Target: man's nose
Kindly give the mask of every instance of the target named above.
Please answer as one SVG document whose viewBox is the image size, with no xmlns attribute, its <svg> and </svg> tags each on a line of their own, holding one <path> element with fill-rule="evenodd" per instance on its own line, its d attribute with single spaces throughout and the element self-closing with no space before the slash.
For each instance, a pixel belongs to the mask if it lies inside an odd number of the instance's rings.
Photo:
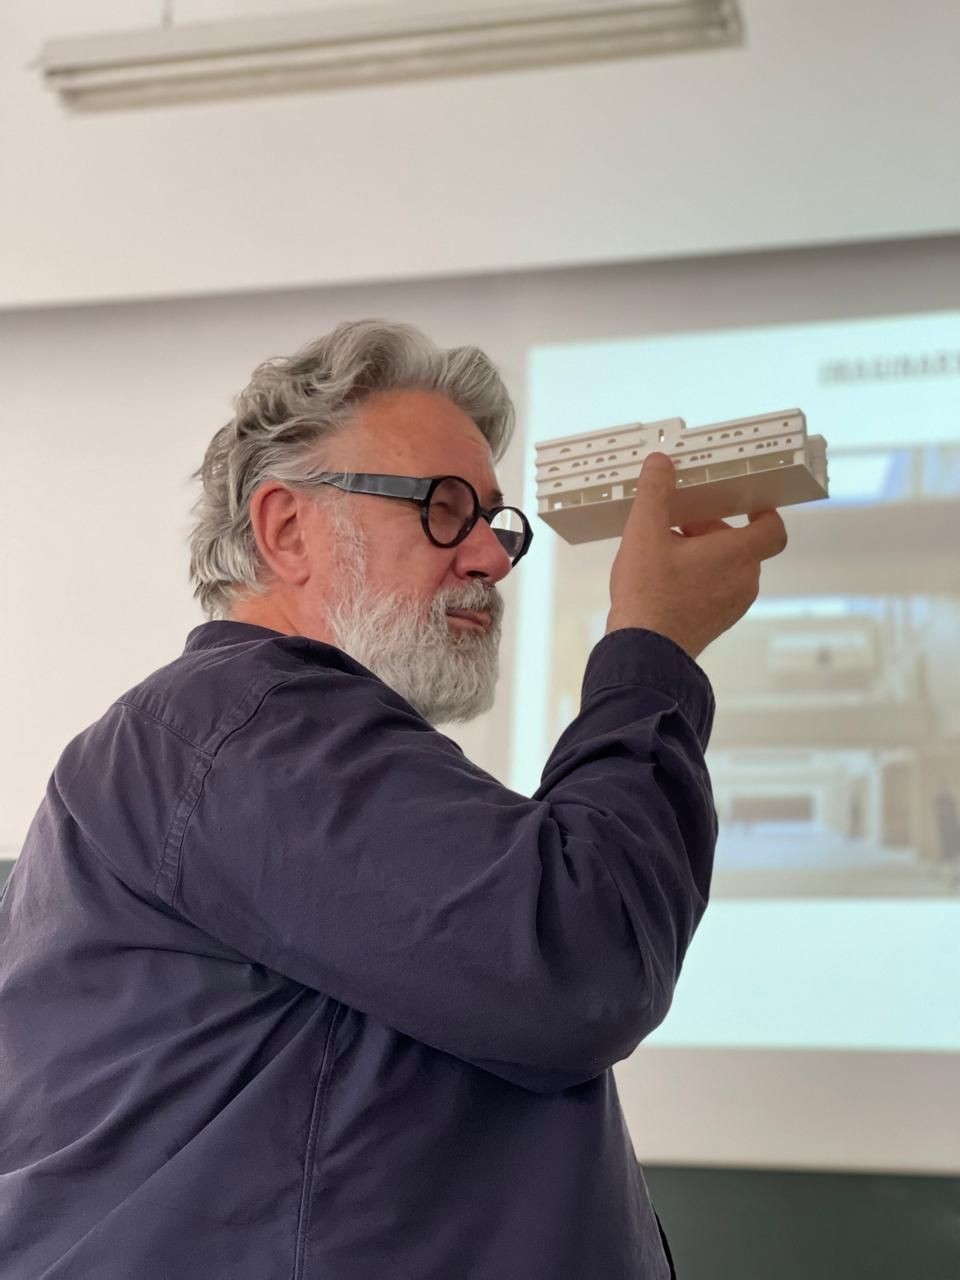
<svg viewBox="0 0 960 1280">
<path fill-rule="evenodd" d="M 456 570 L 462 576 L 483 577 L 495 583 L 505 577 L 512 567 L 511 558 L 485 518 L 480 517 L 469 534 L 457 547 Z"/>
</svg>

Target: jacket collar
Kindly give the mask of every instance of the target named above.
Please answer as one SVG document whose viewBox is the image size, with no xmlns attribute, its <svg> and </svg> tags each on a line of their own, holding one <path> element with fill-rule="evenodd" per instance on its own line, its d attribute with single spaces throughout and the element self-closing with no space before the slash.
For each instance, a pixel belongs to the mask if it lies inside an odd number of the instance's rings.
<svg viewBox="0 0 960 1280">
<path fill-rule="evenodd" d="M 229 620 L 216 620 L 204 623 L 194 628 L 189 632 L 185 645 L 185 652 L 203 649 L 217 648 L 253 640 L 262 640 L 276 638 L 284 633 L 253 624 Z"/>
</svg>

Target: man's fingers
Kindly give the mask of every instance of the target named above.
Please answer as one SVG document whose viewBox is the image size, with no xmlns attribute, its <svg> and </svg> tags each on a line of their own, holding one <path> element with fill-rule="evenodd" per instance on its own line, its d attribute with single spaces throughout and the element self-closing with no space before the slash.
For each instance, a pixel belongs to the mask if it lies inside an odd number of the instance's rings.
<svg viewBox="0 0 960 1280">
<path fill-rule="evenodd" d="M 672 530 L 671 510 L 676 489 L 676 469 L 670 457 L 663 452 L 653 452 L 645 459 L 638 479 L 636 497 L 629 512 L 624 538 L 630 538 L 638 525 L 648 536 L 662 537 Z M 684 537 L 696 537 L 721 532 L 731 533 L 743 540 L 743 545 L 756 558 L 763 560 L 779 555 L 787 545 L 786 529 L 778 511 L 771 509 L 749 515 L 749 525 L 738 527 L 721 520 L 693 521 L 680 526 Z"/>
<path fill-rule="evenodd" d="M 673 494 L 676 488 L 676 476 L 674 464 L 667 454 L 658 452 L 650 454 L 645 460 L 637 483 L 637 492 L 628 517 L 628 524 L 639 524 L 662 537 L 671 527 L 670 513 Z"/>
<path fill-rule="evenodd" d="M 710 533 L 734 528 L 725 521 L 718 519 L 688 523 L 680 526 L 682 533 L 689 537 L 695 537 Z"/>
<path fill-rule="evenodd" d="M 748 515 L 749 523 L 738 531 L 741 537 L 747 540 L 753 553 L 762 561 L 781 554 L 788 544 L 788 535 L 782 518 L 777 510 L 770 509 Z"/>
</svg>

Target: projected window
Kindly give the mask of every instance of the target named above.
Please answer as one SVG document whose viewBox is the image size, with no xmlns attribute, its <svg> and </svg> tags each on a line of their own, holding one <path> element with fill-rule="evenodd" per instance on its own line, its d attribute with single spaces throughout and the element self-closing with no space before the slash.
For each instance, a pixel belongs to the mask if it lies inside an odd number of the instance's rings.
<svg viewBox="0 0 960 1280">
<path fill-rule="evenodd" d="M 759 329 L 543 348 L 531 354 L 530 457 L 534 442 L 630 421 L 683 417 L 689 427 L 799 406 L 811 432 L 828 438 L 831 500 L 783 510 L 791 539 L 787 553 L 764 566 L 760 601 L 738 625 L 708 648 L 699 660 L 714 685 L 718 707 L 708 758 L 720 822 L 712 912 L 687 961 L 723 973 L 740 950 L 729 947 L 733 913 L 754 904 L 768 915 L 735 925 L 759 943 L 778 905 L 796 922 L 810 903 L 846 900 L 873 958 L 881 939 L 851 901 L 949 904 L 949 915 L 931 929 L 947 950 L 927 957 L 922 928 L 909 934 L 934 971 L 960 973 L 956 939 L 960 898 L 960 477 L 960 313 Z M 542 762 L 577 710 L 584 663 L 606 624 L 609 574 L 617 540 L 570 546 L 539 521 L 521 600 L 513 785 L 529 793 L 537 786 Z M 779 1004 L 783 1043 L 940 1046 L 943 1027 L 893 1024 L 895 1009 L 861 1028 L 849 1005 L 857 993 L 833 988 L 822 952 L 824 1000 L 797 1002 L 814 1021 L 792 1026 Z M 705 970 L 702 979 L 685 979 L 663 1038 L 677 1042 L 719 1042 L 770 1044 L 770 1021 L 747 1027 L 743 1010 L 726 1015 Z M 809 960 L 810 916 L 796 940 L 805 949 L 805 977 L 787 964 L 779 988 L 818 992 L 818 959 Z M 765 937 L 775 956 L 791 927 L 778 915 L 777 934 Z M 528 468 L 528 509 L 535 509 L 532 463 Z M 703 1022 L 690 1013 L 699 998 Z M 960 1048 L 960 1028 L 947 1034 Z"/>
</svg>

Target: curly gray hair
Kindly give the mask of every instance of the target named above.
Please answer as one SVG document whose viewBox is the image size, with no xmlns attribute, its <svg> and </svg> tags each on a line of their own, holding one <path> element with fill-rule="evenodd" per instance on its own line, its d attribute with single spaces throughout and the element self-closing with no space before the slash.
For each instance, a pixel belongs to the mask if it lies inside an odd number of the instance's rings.
<svg viewBox="0 0 960 1280">
<path fill-rule="evenodd" d="M 291 486 L 308 485 L 312 475 L 323 470 L 321 444 L 349 424 L 363 400 L 376 393 L 396 389 L 434 390 L 445 395 L 472 419 L 489 443 L 495 462 L 503 456 L 512 435 L 516 413 L 506 388 L 490 359 L 476 347 L 439 348 L 414 326 L 372 319 L 344 323 L 290 357 L 267 360 L 256 368 L 247 387 L 234 399 L 234 417 L 215 434 L 193 479 L 202 480 L 202 492 L 192 510 L 197 520 L 190 536 L 190 575 L 196 595 L 208 619 L 228 618 L 238 596 L 263 594 L 269 587 L 250 521 L 250 499 L 259 486 L 270 478 Z"/>
</svg>

